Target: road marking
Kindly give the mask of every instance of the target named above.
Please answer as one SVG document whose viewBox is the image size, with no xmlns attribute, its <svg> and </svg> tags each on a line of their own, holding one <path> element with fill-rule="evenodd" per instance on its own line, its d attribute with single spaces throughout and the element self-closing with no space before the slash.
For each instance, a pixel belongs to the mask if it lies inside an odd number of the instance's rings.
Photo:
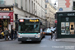
<svg viewBox="0 0 75 50">
<path fill-rule="evenodd" d="M 42 47 L 49 47 L 46 45 L 41 45 L 43 46 L 39 46 Z"/>
</svg>

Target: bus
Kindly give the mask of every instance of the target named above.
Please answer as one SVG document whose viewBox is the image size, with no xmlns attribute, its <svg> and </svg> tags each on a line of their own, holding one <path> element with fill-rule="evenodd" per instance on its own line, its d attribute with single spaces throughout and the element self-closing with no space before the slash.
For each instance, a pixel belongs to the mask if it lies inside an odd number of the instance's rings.
<svg viewBox="0 0 75 50">
<path fill-rule="evenodd" d="M 21 18 L 17 21 L 19 21 L 18 26 L 18 41 L 23 41 L 21 42 L 28 41 L 36 41 L 41 42 L 41 39 L 45 36 L 42 32 L 41 28 L 40 28 L 42 24 L 41 23 L 39 18 Z"/>
</svg>

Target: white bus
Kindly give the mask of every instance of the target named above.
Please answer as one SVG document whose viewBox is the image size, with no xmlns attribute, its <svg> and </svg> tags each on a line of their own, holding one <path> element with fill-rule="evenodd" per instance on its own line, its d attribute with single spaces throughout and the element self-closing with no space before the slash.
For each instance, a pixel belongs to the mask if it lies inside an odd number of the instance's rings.
<svg viewBox="0 0 75 50">
<path fill-rule="evenodd" d="M 42 37 L 46 36 L 41 32 L 43 31 L 40 31 L 41 22 L 40 21 L 38 18 L 24 18 L 22 19 L 23 18 L 19 19 L 18 28 L 18 41 L 23 41 L 21 42 L 28 41 L 36 41 L 41 42 Z"/>
</svg>

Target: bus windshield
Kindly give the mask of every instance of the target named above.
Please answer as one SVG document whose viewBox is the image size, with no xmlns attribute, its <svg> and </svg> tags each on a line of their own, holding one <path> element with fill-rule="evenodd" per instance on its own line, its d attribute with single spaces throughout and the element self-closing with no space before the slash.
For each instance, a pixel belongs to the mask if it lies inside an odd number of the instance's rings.
<svg viewBox="0 0 75 50">
<path fill-rule="evenodd" d="M 30 33 L 39 33 L 40 32 L 39 23 L 20 23 L 19 26 L 19 31 L 18 29 L 19 32 Z"/>
</svg>

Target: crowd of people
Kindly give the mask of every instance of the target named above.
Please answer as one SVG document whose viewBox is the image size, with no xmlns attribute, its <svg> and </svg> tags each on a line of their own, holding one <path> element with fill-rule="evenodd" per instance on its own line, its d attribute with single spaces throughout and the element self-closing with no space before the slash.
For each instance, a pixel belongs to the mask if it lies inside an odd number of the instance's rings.
<svg viewBox="0 0 75 50">
<path fill-rule="evenodd" d="M 3 32 L 1 28 L 0 29 L 0 36 L 1 40 L 3 37 L 5 40 L 9 40 L 9 39 L 13 40 L 14 38 L 14 41 L 17 37 L 17 31 L 13 28 L 12 27 L 11 31 L 6 28 L 5 29 Z"/>
</svg>

